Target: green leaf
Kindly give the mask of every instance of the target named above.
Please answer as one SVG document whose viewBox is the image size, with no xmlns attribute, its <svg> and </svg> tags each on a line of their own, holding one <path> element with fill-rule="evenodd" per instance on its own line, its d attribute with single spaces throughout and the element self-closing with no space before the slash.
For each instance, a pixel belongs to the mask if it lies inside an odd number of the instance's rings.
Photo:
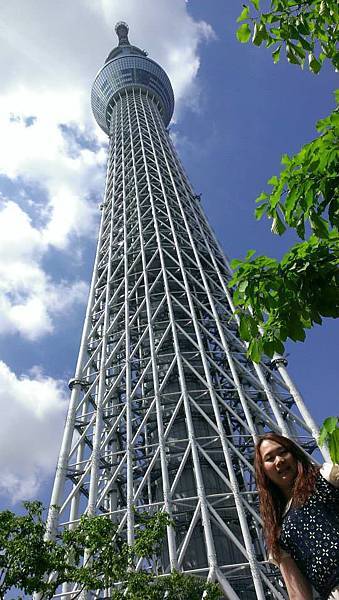
<svg viewBox="0 0 339 600">
<path fill-rule="evenodd" d="M 251 0 L 252 3 L 256 9 L 257 10 L 259 10 L 259 0 Z"/>
<path fill-rule="evenodd" d="M 339 423 L 339 418 L 334 416 L 332 416 L 325 419 L 322 426 L 327 432 L 328 433 L 333 433 L 333 432 L 336 428 L 338 421 Z"/>
<path fill-rule="evenodd" d="M 331 225 L 334 226 L 338 226 L 339 224 L 339 214 L 338 216 L 339 211 L 338 200 L 334 197 L 329 204 L 328 210 L 329 220 Z"/>
<path fill-rule="evenodd" d="M 296 55 L 297 55 L 303 60 L 305 59 L 306 53 L 304 49 L 303 49 L 301 45 L 298 44 L 293 46 L 293 49 Z"/>
<path fill-rule="evenodd" d="M 321 238 L 328 238 L 329 232 L 327 224 L 325 220 L 316 214 L 313 214 L 310 218 L 310 222 L 312 229 L 315 234 Z"/>
<path fill-rule="evenodd" d="M 328 437 L 328 433 L 324 425 L 320 428 L 320 434 L 318 440 L 318 444 L 321 448 L 323 446 L 326 441 Z"/>
<path fill-rule="evenodd" d="M 252 360 L 256 363 L 259 363 L 261 358 L 262 352 L 262 340 L 257 338 L 253 338 L 250 343 L 249 346 L 248 350 L 248 354 Z"/>
<path fill-rule="evenodd" d="M 280 340 L 281 339 L 275 339 L 275 344 L 276 352 L 279 354 L 283 355 L 285 350 L 284 345 Z"/>
<path fill-rule="evenodd" d="M 249 15 L 249 10 L 248 6 L 244 5 L 244 7 L 242 11 L 237 19 L 237 22 L 240 22 L 247 19 Z"/>
<path fill-rule="evenodd" d="M 247 251 L 245 259 L 247 261 L 249 261 L 256 252 L 256 250 L 252 249 L 251 249 Z"/>
<path fill-rule="evenodd" d="M 296 55 L 295 47 L 294 45 L 290 43 L 291 44 L 286 44 L 286 55 L 288 60 L 291 64 L 295 64 L 300 65 L 301 63 L 301 61 L 297 54 Z"/>
<path fill-rule="evenodd" d="M 240 293 L 238 288 L 237 287 L 233 293 L 233 302 L 235 306 L 242 305 L 242 300 L 240 296 Z M 232 281 L 233 285 L 236 285 L 236 282 L 233 282 L 233 280 Z M 236 278 L 232 278 L 234 279 Z"/>
<path fill-rule="evenodd" d="M 339 462 L 339 428 L 338 428 L 333 431 L 333 432 L 329 434 L 329 440 L 328 444 L 329 448 L 330 456 L 333 462 L 334 463 L 338 464 Z"/>
<path fill-rule="evenodd" d="M 269 195 L 267 193 L 263 192 L 256 198 L 255 202 L 258 203 L 269 198 Z"/>
<path fill-rule="evenodd" d="M 277 38 L 273 37 L 270 37 L 270 33 L 267 32 L 266 41 L 266 48 L 269 48 L 277 42 Z"/>
<path fill-rule="evenodd" d="M 242 313 L 240 316 L 239 328 L 239 332 L 242 339 L 246 341 L 249 341 L 251 336 L 250 321 L 250 317 L 247 313 Z"/>
<path fill-rule="evenodd" d="M 269 179 L 267 183 L 273 186 L 279 185 L 278 184 L 279 182 L 277 176 L 273 175 L 275 176 L 273 176 Z"/>
<path fill-rule="evenodd" d="M 243 260 L 239 259 L 232 259 L 230 263 L 231 269 L 236 269 L 241 265 L 243 264 Z"/>
<path fill-rule="evenodd" d="M 312 53 L 310 53 L 308 57 L 309 63 L 309 67 L 311 71 L 315 74 L 319 73 L 319 72 L 321 68 L 321 63 L 316 59 Z"/>
<path fill-rule="evenodd" d="M 279 235 L 282 235 L 286 230 L 286 228 L 279 215 L 276 213 L 273 219 L 272 225 L 271 228 L 272 233 Z"/>
<path fill-rule="evenodd" d="M 305 237 L 305 224 L 304 219 L 305 218 L 301 217 L 296 224 L 295 228 L 298 235 L 301 239 L 304 239 Z"/>
<path fill-rule="evenodd" d="M 313 45 L 311 44 L 304 38 L 300 35 L 299 34 L 299 39 L 302 46 L 305 50 L 312 51 L 313 49 Z"/>
<path fill-rule="evenodd" d="M 255 218 L 258 220 L 260 220 L 265 212 L 267 211 L 267 203 L 265 203 L 255 209 Z"/>
<path fill-rule="evenodd" d="M 242 24 L 238 29 L 236 33 L 237 39 L 242 43 L 247 43 L 251 35 L 251 31 L 249 26 L 246 22 L 246 24 Z"/>
<path fill-rule="evenodd" d="M 272 56 L 274 64 L 278 63 L 280 56 L 281 46 L 277 46 L 279 47 L 273 52 L 272 51 Z"/>
<path fill-rule="evenodd" d="M 300 193 L 300 189 L 296 186 L 290 189 L 286 197 L 286 198 L 284 206 L 284 213 L 285 219 L 288 224 L 290 224 L 291 216 L 293 213 L 299 200 Z"/>
<path fill-rule="evenodd" d="M 252 40 L 252 43 L 257 46 L 260 46 L 263 40 L 267 37 L 267 33 L 264 25 L 255 23 L 254 28 Z"/>
<path fill-rule="evenodd" d="M 246 280 L 247 281 L 243 281 L 240 283 L 238 288 L 240 293 L 244 293 L 246 289 L 248 286 L 248 281 Z"/>
<path fill-rule="evenodd" d="M 302 343 L 305 339 L 305 333 L 303 325 L 300 319 L 296 316 L 292 314 L 291 314 L 290 318 L 288 322 L 288 334 L 290 338 L 294 341 L 302 341 Z"/>
<path fill-rule="evenodd" d="M 297 20 L 298 20 L 298 30 L 299 30 L 301 34 L 306 35 L 310 34 L 310 27 L 306 16 L 300 15 Z"/>
</svg>

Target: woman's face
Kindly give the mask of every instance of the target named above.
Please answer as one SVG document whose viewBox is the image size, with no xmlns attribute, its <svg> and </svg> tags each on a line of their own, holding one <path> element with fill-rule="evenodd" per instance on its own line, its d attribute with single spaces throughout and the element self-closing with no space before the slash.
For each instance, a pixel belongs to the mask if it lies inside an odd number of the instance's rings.
<svg viewBox="0 0 339 600">
<path fill-rule="evenodd" d="M 291 452 L 279 443 L 271 440 L 264 440 L 260 446 L 260 456 L 261 454 L 263 468 L 265 473 L 270 480 L 280 488 L 285 497 L 289 498 L 293 487 L 294 482 L 298 472 L 298 462 Z"/>
</svg>

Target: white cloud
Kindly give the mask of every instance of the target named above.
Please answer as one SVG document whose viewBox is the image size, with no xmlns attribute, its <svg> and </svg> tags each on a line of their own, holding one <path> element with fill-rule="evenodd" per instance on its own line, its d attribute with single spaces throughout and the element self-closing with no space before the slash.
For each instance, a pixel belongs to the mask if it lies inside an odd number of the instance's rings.
<svg viewBox="0 0 339 600">
<path fill-rule="evenodd" d="M 98 148 L 94 145 L 92 151 L 77 144 L 77 153 L 70 153 L 68 139 L 70 135 L 62 131 L 61 124 L 73 124 L 73 129 L 87 139 L 92 140 L 92 132 L 86 123 L 81 96 L 67 91 L 48 91 L 42 92 L 20 89 L 0 96 L 0 128 L 2 132 L 0 143 L 0 173 L 13 180 L 20 177 L 23 184 L 37 184 L 47 192 L 47 205 L 44 212 L 50 218 L 46 233 L 47 239 L 54 246 L 66 248 L 72 233 L 90 234 L 95 228 L 95 217 L 97 213 L 97 206 L 90 198 L 92 194 L 96 194 L 98 201 L 103 187 L 104 174 L 103 169 L 106 159 L 105 147 Z M 32 116 L 36 119 L 30 126 L 26 126 L 25 119 Z"/>
<path fill-rule="evenodd" d="M 74 304 L 85 301 L 87 293 L 87 285 L 83 282 L 75 282 L 71 284 L 63 281 L 55 283 L 41 266 L 41 259 L 48 248 L 46 230 L 40 230 L 33 227 L 27 214 L 14 202 L 4 201 L 0 216 L 0 333 L 8 333 L 19 331 L 21 335 L 32 341 L 44 334 L 53 332 L 53 316 L 71 308 Z"/>
<path fill-rule="evenodd" d="M 64 301 L 66 283 L 54 281 L 53 273 L 46 273 L 42 266 L 42 259 L 52 247 L 61 250 L 67 250 L 71 241 L 82 236 L 94 237 L 97 228 L 98 208 L 91 195 L 96 194 L 98 199 L 103 183 L 104 176 L 102 167 L 106 160 L 105 149 L 94 145 L 93 150 L 74 144 L 76 151 L 69 152 L 70 134 L 63 132 L 60 124 L 76 122 L 77 114 L 81 116 L 83 108 L 78 97 L 63 93 L 25 91 L 21 89 L 0 97 L 0 172 L 12 180 L 20 192 L 24 192 L 28 184 L 32 191 L 27 203 L 36 208 L 41 222 L 39 226 L 34 226 L 28 214 L 13 200 L 0 197 L 0 315 L 0 334 L 16 332 L 31 340 L 36 340 L 42 335 L 53 331 L 53 316 L 73 303 L 86 300 L 86 284 L 77 282 L 70 285 Z M 80 118 L 80 127 L 73 125 L 73 130 L 90 143 L 92 139 L 85 120 Z M 28 116 L 34 116 L 35 120 L 27 127 Z M 41 201 L 40 195 L 46 196 L 45 203 Z M 79 244 L 73 253 L 77 255 Z"/>
<path fill-rule="evenodd" d="M 0 421 L 0 491 L 1 495 L 8 497 L 14 502 L 20 500 L 36 497 L 40 486 L 55 467 L 67 402 L 67 396 L 60 382 L 45 376 L 36 368 L 28 375 L 16 376 L 5 363 L 0 362 L 0 408 L 2 417 Z"/>
</svg>

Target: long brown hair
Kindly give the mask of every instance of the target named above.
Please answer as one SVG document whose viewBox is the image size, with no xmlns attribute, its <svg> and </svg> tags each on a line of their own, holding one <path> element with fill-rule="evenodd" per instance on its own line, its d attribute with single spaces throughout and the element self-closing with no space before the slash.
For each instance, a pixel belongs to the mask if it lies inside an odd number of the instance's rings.
<svg viewBox="0 0 339 600">
<path fill-rule="evenodd" d="M 293 485 L 292 506 L 295 507 L 302 506 L 307 500 L 313 491 L 319 472 L 319 467 L 312 464 L 310 460 L 301 448 L 290 439 L 273 432 L 270 432 L 260 437 L 255 449 L 255 470 L 257 487 L 259 495 L 259 501 L 260 511 L 264 526 L 264 532 L 268 549 L 274 559 L 279 561 L 280 557 L 280 551 L 278 542 L 284 509 L 286 502 L 280 490 L 267 476 L 264 470 L 262 458 L 260 452 L 261 443 L 265 440 L 270 440 L 278 443 L 291 453 L 298 462 L 297 475 Z"/>
</svg>

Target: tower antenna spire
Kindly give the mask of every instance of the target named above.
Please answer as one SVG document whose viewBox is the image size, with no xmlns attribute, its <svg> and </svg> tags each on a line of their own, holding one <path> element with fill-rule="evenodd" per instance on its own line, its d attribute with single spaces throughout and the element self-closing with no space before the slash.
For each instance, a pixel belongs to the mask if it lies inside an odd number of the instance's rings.
<svg viewBox="0 0 339 600">
<path fill-rule="evenodd" d="M 130 43 L 128 39 L 128 36 L 129 28 L 126 22 L 122 21 L 119 21 L 115 26 L 115 31 L 118 37 L 119 41 L 119 46 L 126 45 L 130 45 Z"/>
</svg>

